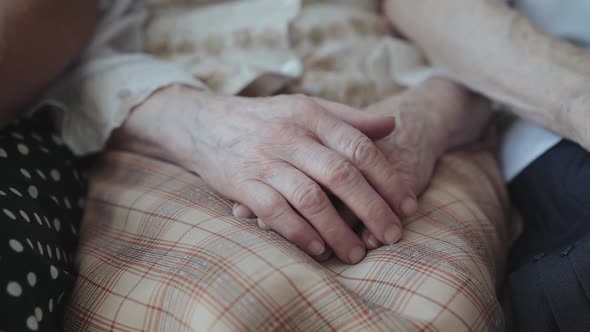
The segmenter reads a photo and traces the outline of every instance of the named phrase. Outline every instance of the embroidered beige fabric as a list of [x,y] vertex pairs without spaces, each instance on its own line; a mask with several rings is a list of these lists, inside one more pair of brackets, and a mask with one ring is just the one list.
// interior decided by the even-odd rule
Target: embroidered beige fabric
[[54,84],[43,99],[41,105],[52,104],[56,110],[56,123],[62,138],[76,154],[83,155],[103,150],[113,130],[123,123],[132,109],[143,102],[156,90],[172,84],[181,84],[204,89],[203,80],[215,93],[251,96],[267,96],[278,92],[307,93],[357,106],[364,106],[396,91],[430,73],[421,69],[424,64],[417,50],[403,41],[392,37],[386,20],[377,13],[378,1],[334,0],[330,1],[270,0],[226,1],[220,0],[101,0],[101,20],[92,43],[76,65]]
[[359,107],[367,105],[400,91],[404,85],[410,84],[426,66],[417,49],[400,39],[392,37],[390,26],[384,17],[377,12],[378,1],[333,0],[329,1],[305,0],[203,1],[151,0],[153,16],[147,28],[146,51],[161,58],[178,63],[208,85],[212,91],[222,94],[243,94],[251,96],[271,95],[279,91],[302,92]]

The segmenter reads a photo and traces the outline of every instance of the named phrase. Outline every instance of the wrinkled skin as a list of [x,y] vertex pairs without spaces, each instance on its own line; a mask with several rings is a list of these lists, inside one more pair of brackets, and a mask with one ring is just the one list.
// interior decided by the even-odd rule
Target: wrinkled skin
[[[552,37],[538,28],[524,16],[507,5],[508,1],[492,0],[424,0],[418,1],[396,0],[385,0],[383,8],[385,14],[397,29],[424,51],[429,60],[448,75],[468,88],[510,106],[510,111],[522,118],[537,124],[579,144],[590,152],[590,56],[590,52],[575,46],[565,40]],[[465,15],[465,8],[469,8],[469,15]],[[449,31],[449,22],[454,23]]]
[[365,256],[366,248],[362,241],[344,221],[325,193],[330,192],[345,204],[381,243],[396,243],[401,235],[400,216],[410,215],[416,211],[416,198],[410,187],[372,140],[386,136],[393,130],[395,123],[393,118],[367,112],[361,112],[339,104],[298,95],[280,96],[268,98],[245,98],[216,96],[181,87],[172,87],[159,92],[134,111],[121,130],[115,133],[114,146],[171,161],[197,173],[210,185],[223,195],[250,208],[265,225],[277,232],[312,256],[321,257],[330,249],[344,262],[357,263]]
[[[377,146],[389,162],[390,166],[413,192],[419,195],[426,189],[431,178],[437,159],[448,149],[471,142],[478,138],[488,122],[490,114],[487,104],[480,98],[470,95],[453,83],[439,79],[431,79],[418,86],[368,107],[365,112],[396,117],[397,126],[394,132],[377,141]],[[380,247],[383,243],[366,228],[361,233],[361,238],[368,249]],[[337,203],[340,213],[352,227],[357,222],[354,213],[343,204]],[[235,204],[234,215],[249,218],[255,217],[255,213],[242,204]],[[258,225],[264,229],[271,229],[260,219]],[[322,255],[320,259],[327,259],[330,255]]]

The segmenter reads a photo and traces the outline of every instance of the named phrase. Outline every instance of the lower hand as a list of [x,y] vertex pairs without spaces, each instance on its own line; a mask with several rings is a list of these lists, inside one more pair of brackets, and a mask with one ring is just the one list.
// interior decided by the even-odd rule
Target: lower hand
[[[429,184],[437,161],[447,150],[473,142],[479,138],[486,127],[491,115],[487,101],[477,96],[471,94],[461,87],[445,79],[432,78],[417,86],[407,90],[403,93],[372,105],[365,110],[370,113],[395,116],[397,123],[396,131],[381,140],[377,141],[377,145],[395,170],[417,196],[424,192]],[[369,229],[364,228],[361,237],[368,249],[373,249],[382,245]]]

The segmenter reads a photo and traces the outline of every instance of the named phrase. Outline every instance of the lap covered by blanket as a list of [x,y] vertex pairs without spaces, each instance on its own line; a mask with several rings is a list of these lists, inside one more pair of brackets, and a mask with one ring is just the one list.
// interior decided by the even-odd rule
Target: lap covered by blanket
[[170,164],[126,153],[110,152],[102,156],[92,179],[78,256],[79,276],[66,317],[66,330],[73,331],[325,331],[495,331],[504,329],[504,318],[496,293],[503,272],[507,248],[510,242],[508,202],[502,179],[492,154],[485,152],[458,152],[446,156],[439,162],[431,186],[420,198],[417,216],[404,220],[404,235],[400,243],[371,251],[362,262],[354,266],[342,264],[336,259],[319,264],[277,234],[259,229],[254,221],[232,217],[232,202],[217,194],[196,175]]

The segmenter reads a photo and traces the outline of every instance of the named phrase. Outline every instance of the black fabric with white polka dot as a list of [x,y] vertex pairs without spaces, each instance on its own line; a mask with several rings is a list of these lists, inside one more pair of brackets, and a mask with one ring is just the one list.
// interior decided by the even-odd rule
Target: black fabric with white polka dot
[[73,260],[78,239],[79,226],[82,216],[86,187],[80,163],[51,130],[51,120],[46,112],[40,112],[32,118],[22,119],[0,131],[0,287],[0,332],[23,331],[59,331],[67,299],[74,285],[75,279]]

